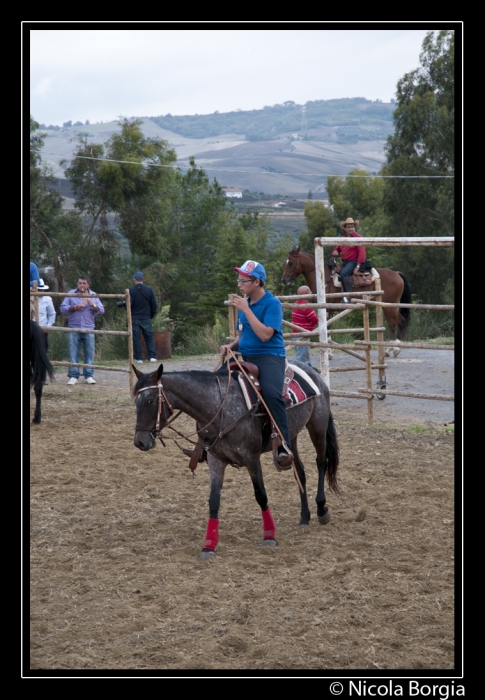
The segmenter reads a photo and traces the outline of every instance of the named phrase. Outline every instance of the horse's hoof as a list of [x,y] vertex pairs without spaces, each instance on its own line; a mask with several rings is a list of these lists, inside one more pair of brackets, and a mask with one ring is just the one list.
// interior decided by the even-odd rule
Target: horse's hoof
[[385,357],[389,357],[390,355],[390,348],[387,348],[384,353]]
[[215,556],[215,550],[205,550],[203,549],[200,554],[199,556],[199,560],[201,561],[205,561],[209,560]]
[[321,525],[323,525],[328,524],[328,523],[330,520],[330,513],[327,509],[327,511],[324,515],[320,516],[318,516],[318,520]]
[[401,350],[402,349],[396,348],[394,348],[393,353],[394,358],[395,358],[400,354]]
[[277,543],[276,539],[272,538],[267,538],[269,539],[264,539],[261,544],[262,547],[274,547],[278,544]]
[[310,527],[308,523],[299,523],[298,527],[301,531],[306,533],[310,531]]

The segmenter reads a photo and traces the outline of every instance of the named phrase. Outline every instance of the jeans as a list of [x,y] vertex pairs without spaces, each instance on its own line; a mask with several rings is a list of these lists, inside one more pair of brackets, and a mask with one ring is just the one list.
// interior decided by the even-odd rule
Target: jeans
[[[94,363],[95,347],[95,338],[94,334],[89,334],[74,332],[68,332],[68,342],[69,362],[78,363],[79,359],[81,345],[82,345],[84,358],[83,363],[91,365]],[[78,379],[80,375],[80,367],[68,367],[68,377]],[[83,367],[83,374],[85,378],[92,377],[94,372],[93,369]]]
[[339,273],[340,278],[351,277],[353,273],[353,272],[357,265],[357,261],[356,260],[352,260],[342,264],[342,267]]
[[295,346],[296,359],[303,363],[308,364],[306,365],[312,366],[310,359],[310,350],[309,346]]
[[243,360],[251,362],[258,366],[260,373],[259,379],[262,396],[273,418],[280,430],[289,449],[291,445],[288,423],[286,405],[285,401],[282,395],[284,380],[286,361],[284,356],[266,355],[248,356],[243,356]]
[[143,333],[149,357],[156,359],[156,350],[153,336],[152,323],[150,319],[144,319],[134,318],[132,321],[133,343],[134,360],[143,360],[140,338]]

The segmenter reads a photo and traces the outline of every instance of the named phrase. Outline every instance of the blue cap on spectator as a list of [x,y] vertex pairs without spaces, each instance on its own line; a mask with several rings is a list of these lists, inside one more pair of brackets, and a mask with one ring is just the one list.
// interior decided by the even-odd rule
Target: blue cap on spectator
[[144,274],[140,271],[138,271],[134,273],[133,278],[136,280],[144,280]]
[[253,277],[265,281],[266,277],[266,273],[264,268],[261,264],[256,262],[252,260],[248,260],[240,267],[236,267],[233,269],[237,271],[243,275]]

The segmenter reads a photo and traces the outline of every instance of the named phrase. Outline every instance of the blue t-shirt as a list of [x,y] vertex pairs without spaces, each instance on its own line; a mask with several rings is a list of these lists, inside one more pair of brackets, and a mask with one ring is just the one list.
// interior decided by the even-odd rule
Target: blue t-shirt
[[239,344],[238,351],[244,356],[249,356],[266,354],[280,356],[286,356],[284,341],[282,334],[282,326],[283,312],[281,304],[279,300],[266,290],[264,296],[254,303],[249,302],[249,307],[260,322],[274,329],[274,333],[268,341],[264,342],[258,337],[251,327],[245,314],[239,311],[238,316],[237,331],[242,334],[239,340]]

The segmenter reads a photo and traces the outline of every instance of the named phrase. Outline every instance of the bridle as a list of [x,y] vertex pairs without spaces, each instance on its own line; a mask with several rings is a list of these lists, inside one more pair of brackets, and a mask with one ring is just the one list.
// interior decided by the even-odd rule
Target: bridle
[[[160,429],[162,413],[165,420],[164,427],[168,426],[181,437],[194,444],[196,444],[190,437],[197,435],[204,431],[213,423],[217,416],[221,413],[221,429],[222,427],[224,406],[228,395],[231,379],[231,372],[228,372],[228,380],[224,396],[222,398],[222,390],[219,378],[216,374],[216,377],[222,399],[221,405],[212,419],[204,426],[188,436],[184,435],[175,429],[170,425],[183,411],[179,411],[174,415],[174,410],[167,397],[161,379],[154,385],[140,388],[136,393],[135,402],[142,391],[157,390],[158,394],[157,416],[155,428],[151,430],[146,428],[140,428],[137,423],[135,427],[135,432],[149,432],[154,439],[158,437],[163,446],[166,447],[162,437],[173,439],[176,443],[176,439],[172,436],[164,436],[160,433],[163,428]],[[216,442],[235,426],[231,425],[228,429],[219,432],[214,442]],[[169,415],[165,419],[166,405]]]
[[[299,264],[299,270],[298,267],[295,271],[295,277],[300,274],[306,274],[304,273],[310,274],[316,270],[315,266],[309,270],[305,269],[301,261],[300,253],[292,253],[287,257],[293,262],[294,259],[297,259]],[[328,285],[332,278],[332,266],[328,265],[330,272],[328,279],[325,280],[325,287]]]
[[160,427],[162,412],[165,414],[164,403],[167,407],[169,412],[169,418],[166,419],[166,424],[168,425],[170,418],[174,413],[173,408],[165,394],[162,382],[159,380],[158,385],[153,385],[139,389],[135,397],[135,402],[142,392],[154,389],[158,391],[158,397],[157,416],[155,428],[156,429],[152,430],[141,428],[137,425],[135,427],[136,432],[150,432],[153,438],[159,436],[161,430]]

